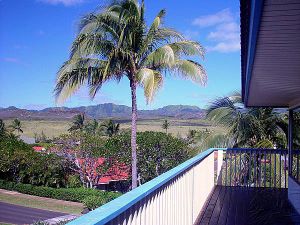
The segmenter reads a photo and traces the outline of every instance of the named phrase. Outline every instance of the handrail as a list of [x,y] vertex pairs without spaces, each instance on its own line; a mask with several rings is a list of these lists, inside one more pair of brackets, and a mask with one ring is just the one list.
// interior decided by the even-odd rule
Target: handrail
[[101,225],[107,223],[122,213],[139,201],[152,193],[174,178],[203,160],[213,152],[217,150],[226,150],[226,148],[210,148],[194,157],[188,160],[174,168],[166,172],[146,183],[110,202],[80,217],[75,220],[68,223],[68,225]]

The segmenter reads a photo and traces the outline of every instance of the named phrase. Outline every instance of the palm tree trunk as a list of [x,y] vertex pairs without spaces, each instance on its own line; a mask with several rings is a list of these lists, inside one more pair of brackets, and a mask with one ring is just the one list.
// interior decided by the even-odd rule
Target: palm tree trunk
[[136,188],[137,186],[137,155],[136,148],[137,150],[136,139],[137,126],[136,124],[137,116],[137,112],[136,93],[136,84],[135,82],[131,80],[130,82],[132,99],[132,119],[131,138],[132,157],[132,189]]

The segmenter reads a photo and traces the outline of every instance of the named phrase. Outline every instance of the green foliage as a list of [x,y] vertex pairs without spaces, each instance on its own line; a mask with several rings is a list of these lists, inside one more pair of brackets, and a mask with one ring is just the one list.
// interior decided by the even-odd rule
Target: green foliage
[[99,125],[97,121],[98,120],[93,119],[95,120],[92,120],[86,123],[84,127],[84,130],[87,134],[92,135],[96,135],[97,131],[98,131]]
[[67,179],[67,187],[70,188],[75,188],[82,187],[82,185],[79,175],[75,174],[77,175],[69,175]]
[[259,141],[266,139],[272,141],[273,145],[282,146],[284,142],[283,143],[281,137],[285,131],[283,128],[282,124],[285,124],[284,117],[282,114],[279,114],[271,108],[244,108],[241,97],[240,93],[237,92],[230,96],[216,99],[209,107],[207,110],[207,117],[215,123],[213,124],[224,126],[227,130],[226,136],[233,140],[233,147],[252,147],[256,145]]
[[120,129],[120,125],[119,123],[115,123],[114,121],[110,119],[110,120],[105,121],[100,125],[101,127],[104,131],[104,133],[110,137],[111,137],[118,134]]
[[167,121],[169,120],[164,120],[163,125],[162,123],[162,128],[167,131],[166,132],[167,134],[168,129],[170,125],[171,124]]
[[[65,220],[63,221],[61,221],[54,224],[56,225],[64,225],[72,221],[73,220]],[[32,224],[34,225],[51,225],[49,223],[42,221],[38,221],[34,223]]]
[[[149,131],[137,133],[137,143],[138,171],[142,184],[167,171],[183,162],[189,157],[188,147],[186,143],[180,139],[174,137],[161,132],[151,132]],[[130,165],[130,133],[124,133],[119,135],[108,140],[105,146],[108,150],[120,155],[124,160],[126,162]]]
[[106,6],[101,11],[97,11],[88,14],[81,19],[79,27],[79,32],[73,43],[69,60],[64,63],[58,72],[57,81],[55,89],[55,93],[58,101],[63,101],[72,95],[81,86],[87,83],[90,91],[90,96],[93,98],[104,83],[113,80],[119,80],[123,77],[127,77],[137,85],[141,85],[144,89],[144,93],[147,101],[151,101],[163,82],[163,71],[169,71],[180,74],[184,79],[188,78],[200,84],[206,84],[206,74],[204,69],[199,62],[185,59],[194,56],[204,57],[205,52],[203,47],[198,42],[185,39],[183,35],[173,29],[165,27],[162,21],[165,18],[166,10],[160,10],[152,23],[147,26],[145,18],[145,4],[139,5],[137,1],[128,0],[114,1]]
[[98,207],[106,203],[105,199],[100,196],[90,196],[86,197],[83,201],[84,204],[88,209],[93,210]]
[[67,130],[69,131],[70,131],[70,132],[79,130],[81,131],[84,127],[85,119],[85,115],[83,114],[79,114],[75,116],[74,116],[73,120],[72,124],[73,123],[71,127]]
[[46,154],[34,152],[31,146],[18,139],[17,137],[12,136],[8,136],[0,139],[0,179],[8,179],[14,181],[28,183],[36,185],[41,185],[55,187],[61,187],[65,185],[65,176],[68,171],[67,167],[63,158],[58,156],[54,154]]
[[14,119],[9,127],[10,129],[11,127],[12,131],[17,131],[18,135],[19,133],[23,133],[21,121],[18,119]]
[[6,133],[6,129],[5,124],[1,118],[0,120],[0,138],[4,137],[4,136]]
[[100,191],[95,189],[79,188],[56,188],[37,186],[26,184],[12,182],[0,180],[0,188],[3,189],[17,191],[21,193],[38,196],[45,197],[62,200],[80,202],[90,204],[97,205],[97,207],[102,205],[111,200],[120,196],[122,194],[115,192],[110,192]]
[[46,136],[44,132],[42,130],[41,134],[34,133],[35,142],[38,143],[49,143],[50,141],[50,139]]

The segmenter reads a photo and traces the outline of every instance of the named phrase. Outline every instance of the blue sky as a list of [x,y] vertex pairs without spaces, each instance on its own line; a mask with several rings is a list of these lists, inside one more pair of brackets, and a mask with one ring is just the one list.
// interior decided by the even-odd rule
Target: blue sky
[[[76,35],[77,30],[76,26],[81,16],[94,10],[97,6],[106,1],[96,0],[0,0],[0,107],[15,106],[30,109],[39,109],[55,105],[53,90],[55,84],[56,72],[69,55],[69,48]],[[165,8],[167,12],[165,24],[170,27],[174,28],[186,35],[190,39],[197,40],[208,50],[204,61],[199,60],[206,68],[208,76],[208,83],[204,88],[189,81],[167,76],[163,86],[152,103],[147,106],[141,89],[138,90],[138,109],[150,109],[172,104],[186,104],[204,107],[217,96],[222,96],[236,90],[240,90],[240,55],[239,32],[239,1],[201,0],[145,0],[147,20],[149,24],[160,9]],[[119,83],[110,83],[105,85],[92,102],[88,97],[87,91],[83,88],[63,105],[71,107],[109,102],[131,106],[129,83],[125,78]]]

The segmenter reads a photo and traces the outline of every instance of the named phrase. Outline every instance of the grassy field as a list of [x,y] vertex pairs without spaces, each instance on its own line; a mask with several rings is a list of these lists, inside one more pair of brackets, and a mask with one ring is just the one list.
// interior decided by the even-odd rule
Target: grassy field
[[[31,120],[21,120],[23,132],[24,136],[33,137],[35,133],[39,134],[43,131],[47,137],[55,137],[61,135],[59,134],[67,133],[68,128],[71,126],[72,122],[70,121]],[[168,132],[175,136],[179,136],[184,137],[187,135],[188,131],[192,129],[197,130],[205,130],[207,129],[211,131],[223,132],[223,128],[212,126],[208,121],[199,119],[182,120],[178,119],[168,119],[170,126]],[[137,127],[138,125],[138,131],[157,131],[166,132],[162,128],[162,124],[164,119],[153,119],[149,120],[138,120]],[[119,120],[121,129],[130,129],[131,125],[130,120]],[[8,125],[12,122],[9,120],[3,121]]]
[[6,191],[1,190],[0,195],[0,201],[3,202],[23,206],[54,211],[80,215],[80,214],[84,207],[83,204],[79,203],[70,203],[63,201],[59,201],[51,199],[43,198],[40,197],[27,195],[18,193]]

